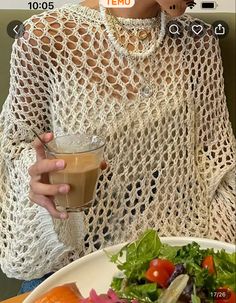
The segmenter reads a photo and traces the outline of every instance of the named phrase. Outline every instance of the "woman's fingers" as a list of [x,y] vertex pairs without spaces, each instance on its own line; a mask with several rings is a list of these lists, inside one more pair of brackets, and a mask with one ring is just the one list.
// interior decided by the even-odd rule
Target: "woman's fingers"
[[103,171],[104,170],[108,167],[108,164],[103,160],[100,165],[100,167]]
[[[36,163],[29,168],[29,175],[31,176],[30,187],[30,200],[35,203],[47,209],[50,214],[55,218],[62,219],[68,219],[68,213],[57,210],[53,199],[55,195],[60,194],[65,194],[69,192],[70,188],[69,184],[50,184],[48,179],[49,173],[55,171],[59,171],[65,169],[66,165],[65,161],[61,159],[46,159],[45,149],[41,141],[37,138],[33,143],[33,145],[36,151],[37,159]],[[44,133],[40,137],[44,143],[49,143],[53,138],[53,133]],[[102,161],[99,167],[104,171],[108,166],[106,162]]]
[[35,203],[48,210],[52,217],[59,219],[67,219],[68,217],[68,213],[64,212],[61,212],[57,210],[54,201],[53,203],[53,198],[44,196],[42,195],[37,195],[35,194],[31,191],[29,196],[31,201],[34,203]]
[[[30,192],[29,197],[32,202],[37,204],[47,209],[50,214],[55,218],[62,219],[67,219],[69,215],[65,212],[61,212],[57,210],[55,204],[52,197],[59,193],[66,194],[70,189],[69,185],[65,184],[52,185],[47,183],[48,181],[48,173],[54,171],[62,170],[65,168],[66,164],[64,160],[56,159],[46,159],[45,150],[43,144],[37,137],[33,143],[33,144],[36,151],[36,156],[37,160],[35,164],[30,167],[28,172],[31,177],[30,186]],[[44,143],[49,143],[53,138],[53,133],[45,133],[39,136]],[[42,183],[46,180],[46,183]]]
[[40,175],[54,171],[62,170],[65,168],[66,164],[64,160],[58,159],[44,159],[42,160],[37,162],[29,168],[29,175],[32,177],[38,176]]
[[57,185],[46,184],[32,180],[31,179],[30,186],[30,187],[33,193],[37,195],[52,196],[54,196],[58,194],[65,194],[69,192],[70,188],[68,184],[55,184]]
[[[45,151],[44,147],[40,140],[37,138],[36,138],[33,143],[34,149],[35,147],[37,160],[38,161],[46,158]],[[40,137],[44,143],[49,143],[52,139],[53,141],[53,133],[45,133],[41,135],[40,136]]]

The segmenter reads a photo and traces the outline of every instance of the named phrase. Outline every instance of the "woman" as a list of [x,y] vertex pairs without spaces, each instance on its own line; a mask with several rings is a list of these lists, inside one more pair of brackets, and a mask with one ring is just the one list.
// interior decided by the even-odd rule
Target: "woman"
[[[14,43],[11,62],[11,82],[10,91],[1,115],[1,244],[1,265],[4,272],[10,277],[27,280],[39,278],[58,269],[79,257],[101,247],[133,239],[141,231],[151,227],[157,229],[160,235],[208,237],[232,242],[235,234],[234,226],[235,200],[235,141],[229,120],[225,101],[220,53],[218,43],[212,34],[210,27],[206,25],[206,34],[201,38],[192,37],[189,28],[194,19],[188,16],[181,16],[186,8],[186,1],[175,0],[176,10],[171,9],[172,0],[136,0],[135,6],[128,9],[114,9],[106,10],[95,1],[87,1],[81,5],[71,5],[32,17],[26,23],[26,34]],[[105,158],[109,165],[100,178],[93,207],[80,214],[67,215],[56,210],[52,198],[57,192],[64,193],[70,190],[68,183],[57,186],[48,184],[47,172],[62,169],[67,165],[62,161],[46,160],[42,145],[36,140],[33,148],[31,143],[33,139],[32,128],[42,134],[43,142],[49,142],[55,136],[78,132],[91,132],[106,135]],[[178,21],[183,27],[182,38],[169,36],[165,29],[169,17],[178,16]]]

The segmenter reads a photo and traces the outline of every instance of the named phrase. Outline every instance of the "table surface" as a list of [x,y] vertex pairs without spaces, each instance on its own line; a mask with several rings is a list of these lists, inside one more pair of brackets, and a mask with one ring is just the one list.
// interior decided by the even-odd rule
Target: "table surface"
[[30,294],[28,293],[24,294],[10,299],[5,300],[1,302],[0,303],[22,303],[25,298]]

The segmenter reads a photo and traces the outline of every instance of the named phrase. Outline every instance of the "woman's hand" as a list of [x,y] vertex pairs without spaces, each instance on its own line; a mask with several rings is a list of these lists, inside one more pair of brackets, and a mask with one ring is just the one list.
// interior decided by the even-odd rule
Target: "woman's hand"
[[[29,174],[31,178],[30,183],[30,191],[29,196],[31,201],[47,209],[50,214],[55,218],[64,219],[68,218],[68,212],[61,212],[57,210],[54,201],[54,196],[57,194],[65,194],[69,192],[70,188],[69,184],[59,184],[53,185],[49,183],[49,177],[48,173],[50,172],[62,170],[66,167],[65,161],[61,159],[47,159],[45,153],[43,145],[37,137],[33,143],[33,145],[36,151],[36,163],[32,165],[29,169]],[[40,136],[43,142],[48,143],[53,140],[53,133],[45,133]],[[107,165],[104,161],[101,164],[101,169],[106,169]]]

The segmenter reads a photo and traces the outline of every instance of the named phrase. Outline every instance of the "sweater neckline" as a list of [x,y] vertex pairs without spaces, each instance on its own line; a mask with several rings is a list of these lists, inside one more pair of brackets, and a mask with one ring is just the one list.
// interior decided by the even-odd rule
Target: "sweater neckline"
[[[141,19],[135,18],[131,18],[117,17],[120,22],[121,23],[125,26],[135,27],[146,28],[144,27],[155,28],[160,24],[160,18],[159,16],[157,17],[147,18]],[[63,7],[66,7],[82,15],[82,16],[94,21],[97,22],[103,23],[103,19],[99,10],[92,8],[79,4],[68,4]]]

